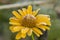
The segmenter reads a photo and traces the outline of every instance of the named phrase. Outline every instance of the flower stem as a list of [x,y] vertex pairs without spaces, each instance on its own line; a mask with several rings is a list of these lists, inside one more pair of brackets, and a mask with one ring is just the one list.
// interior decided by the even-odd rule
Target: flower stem
[[34,35],[32,33],[31,38],[32,36],[32,40],[34,40]]

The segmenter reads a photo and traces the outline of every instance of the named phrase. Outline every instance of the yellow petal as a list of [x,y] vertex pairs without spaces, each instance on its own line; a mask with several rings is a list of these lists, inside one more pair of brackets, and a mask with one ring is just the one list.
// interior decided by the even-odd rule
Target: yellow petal
[[25,8],[21,9],[23,10],[24,15],[27,15],[27,9]]
[[20,23],[22,19],[23,18],[19,19],[15,18],[16,17],[12,17],[8,20],[10,20],[9,24],[16,25],[22,25]]
[[31,37],[32,33],[33,29],[32,31],[31,27],[27,33],[29,37],[30,35]]
[[17,13],[19,12],[14,11],[12,12],[15,17],[17,18],[21,18],[21,16]]
[[40,34],[33,30],[34,33],[39,37],[40,37]]
[[34,10],[32,15],[36,16],[38,12],[40,9],[37,9],[35,12]]
[[25,27],[20,26],[10,26],[10,28],[9,28],[13,33],[16,32],[20,31],[20,30]]
[[32,6],[30,4],[27,9],[27,14],[32,14]]
[[36,26],[44,31],[46,31],[46,29],[44,27],[38,26]]
[[24,28],[22,29],[21,30],[21,34],[22,38],[25,38],[26,36],[27,31],[28,33],[29,28]]
[[50,28],[48,27],[44,27],[48,30],[50,30]]
[[16,22],[9,22],[9,24],[14,25],[18,25],[16,26],[21,25],[20,23]]
[[40,26],[43,27],[48,30],[50,30],[50,28],[46,26],[42,25]]
[[33,16],[37,15],[36,11],[33,11],[32,15],[35,15]]
[[51,29],[47,26],[43,25],[38,25],[36,26],[44,31],[49,30]]
[[24,38],[26,37],[26,33],[21,33],[21,37]]
[[16,39],[18,39],[16,40],[21,39],[21,33],[20,32],[16,35]]
[[43,22],[50,26],[51,25],[49,15],[40,15],[42,14],[36,16],[37,21],[36,19],[37,23],[43,23]]
[[43,34],[39,29],[34,27],[33,29],[32,27],[33,30],[41,35]]
[[23,17],[24,15],[23,11],[19,9],[18,11]]
[[10,20],[10,22],[19,22],[21,20],[16,19],[18,18],[12,17],[8,20]]
[[23,28],[21,31],[21,33],[27,33],[29,29],[30,28]]
[[41,22],[36,25],[47,25],[47,23],[45,22]]

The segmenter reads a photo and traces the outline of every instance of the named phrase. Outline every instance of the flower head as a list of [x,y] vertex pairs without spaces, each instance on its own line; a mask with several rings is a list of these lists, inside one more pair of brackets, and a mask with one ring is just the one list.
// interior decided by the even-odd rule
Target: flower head
[[[52,24],[50,23],[50,18],[49,15],[39,14],[37,15],[38,11],[41,9],[39,9],[35,11],[32,11],[32,6],[30,4],[26,10],[26,8],[22,8],[22,10],[19,9],[18,11],[14,11],[12,12],[13,13],[14,17],[12,17],[9,19],[11,21],[9,22],[11,24],[10,29],[14,33],[14,32],[18,32],[16,36],[16,39],[21,39],[21,38],[25,38],[27,34],[28,36],[31,36],[33,31],[37,36],[40,37],[40,35],[43,35],[42,31],[41,30],[45,31],[51,29],[49,27]],[[40,29],[42,29],[40,30]]]

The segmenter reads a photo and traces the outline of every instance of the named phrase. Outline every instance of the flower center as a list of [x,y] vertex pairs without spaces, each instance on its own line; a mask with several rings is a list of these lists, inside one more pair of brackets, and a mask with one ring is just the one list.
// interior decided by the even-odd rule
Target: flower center
[[24,17],[22,20],[22,26],[29,27],[30,27],[30,28],[35,26],[36,22],[36,18],[32,15],[29,15],[29,14],[25,16]]

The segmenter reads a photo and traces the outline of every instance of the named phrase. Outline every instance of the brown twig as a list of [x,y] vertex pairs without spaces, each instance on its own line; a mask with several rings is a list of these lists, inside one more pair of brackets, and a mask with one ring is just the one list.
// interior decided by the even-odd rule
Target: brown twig
[[28,1],[20,3],[12,4],[4,5],[0,6],[0,11],[2,9],[6,9],[13,8],[26,6],[30,4],[37,4],[41,5],[39,4],[45,4],[47,2],[43,1],[33,1],[34,2],[32,3],[32,1],[27,2]]

